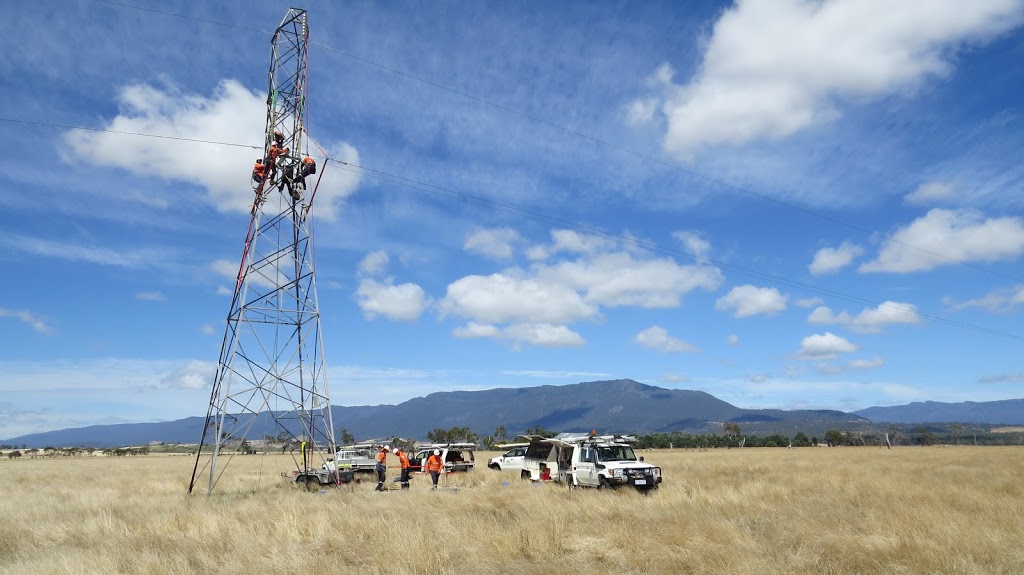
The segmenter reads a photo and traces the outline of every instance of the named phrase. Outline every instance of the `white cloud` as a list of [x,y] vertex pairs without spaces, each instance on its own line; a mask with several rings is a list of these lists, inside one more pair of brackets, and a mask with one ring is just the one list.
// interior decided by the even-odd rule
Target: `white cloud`
[[5,317],[11,317],[19,320],[35,331],[44,334],[54,334],[56,330],[41,318],[35,314],[26,310],[12,310],[0,308],[0,318]]
[[727,337],[727,342],[729,346],[733,346],[734,347],[738,345],[740,341],[739,335],[731,334]]
[[360,263],[358,269],[360,274],[368,276],[374,276],[385,271],[389,263],[389,257],[386,251],[378,250],[367,254]]
[[453,331],[454,336],[461,339],[484,338],[492,338],[497,337],[501,334],[501,330],[495,326],[490,324],[483,324],[471,321],[464,326],[457,327]]
[[212,382],[216,373],[217,364],[206,361],[191,360],[161,377],[160,382],[163,386],[174,389],[197,390],[207,388]]
[[155,290],[150,292],[140,292],[136,294],[136,299],[143,301],[164,301],[166,298],[164,294]]
[[516,231],[508,228],[478,230],[469,235],[466,239],[463,246],[465,250],[483,255],[498,260],[506,260],[511,258],[513,254],[512,244],[519,239],[519,235]]
[[851,353],[857,350],[859,347],[842,337],[828,332],[822,334],[815,334],[804,338],[801,342],[801,347],[795,356],[799,359],[816,360],[826,360],[836,358],[839,353]]
[[[783,138],[813,125],[836,118],[844,101],[882,96],[913,90],[928,78],[948,75],[959,47],[967,42],[984,42],[1021,21],[1020,3],[1012,0],[996,0],[965,3],[959,0],[904,1],[895,3],[885,0],[775,1],[742,0],[722,14],[710,33],[700,68],[688,84],[654,88],[654,92],[665,100],[661,109],[668,127],[663,144],[667,150],[685,158],[704,145],[741,144],[754,140]],[[649,95],[629,106],[634,124],[646,119],[644,113],[651,108]]]
[[503,328],[487,324],[471,322],[452,331],[455,337],[464,339],[479,338],[487,338],[510,341],[517,350],[524,344],[540,347],[554,348],[569,347],[578,347],[584,345],[585,341],[581,336],[564,325],[556,325],[544,323],[514,323]]
[[990,262],[1013,259],[1024,253],[1024,224],[1019,217],[1006,217],[983,219],[980,213],[964,210],[949,210],[937,208],[891,235],[893,241],[886,241],[876,259],[861,265],[858,271],[905,273],[930,270],[939,266],[972,261]]
[[918,313],[915,305],[908,303],[887,301],[874,308],[866,308],[854,317],[845,310],[835,315],[830,308],[824,306],[816,307],[808,317],[808,322],[812,324],[823,325],[839,324],[859,333],[879,333],[889,324],[918,324],[923,320]]
[[502,323],[506,322],[562,324],[597,317],[598,307],[584,301],[575,290],[552,282],[544,282],[529,278],[519,278],[500,273],[487,276],[472,275],[461,278],[448,286],[446,296],[439,305],[443,312],[461,316],[485,323]]
[[411,283],[392,285],[390,278],[380,282],[370,279],[363,279],[354,295],[360,308],[367,319],[372,319],[380,315],[392,320],[413,321],[419,318],[429,301],[423,289],[418,285]]
[[552,348],[569,347],[578,347],[585,344],[584,339],[566,326],[540,323],[532,324],[512,324],[504,330],[505,336],[517,343],[525,343],[536,346]]
[[4,245],[18,251],[40,256],[65,260],[132,269],[146,268],[162,264],[172,258],[168,251],[161,249],[144,248],[130,249],[116,249],[92,245],[87,245],[83,242],[73,240],[63,242],[12,234],[0,234],[0,245]]
[[904,196],[904,203],[912,205],[926,205],[954,199],[958,193],[958,188],[953,182],[945,182],[937,181],[935,182],[928,182],[921,185],[915,190]]
[[737,318],[744,318],[759,314],[773,315],[786,309],[787,296],[782,295],[776,288],[760,288],[749,284],[735,287],[727,294],[716,301],[715,309],[722,311],[734,310],[733,316]]
[[852,369],[869,369],[883,366],[886,362],[880,357],[876,357],[872,359],[862,359],[852,360],[848,363],[848,367]]
[[996,290],[989,293],[982,297],[957,303],[950,298],[944,298],[943,302],[952,310],[958,310],[970,308],[981,308],[993,313],[1010,313],[1016,310],[1018,306],[1024,305],[1024,285],[1018,285],[1011,288]]
[[[121,110],[119,115],[101,127],[109,132],[69,131],[63,136],[68,148],[62,155],[67,162],[85,161],[98,165],[121,168],[134,174],[199,185],[208,192],[208,201],[221,211],[248,212],[254,197],[249,184],[251,168],[256,158],[263,155],[264,130],[266,113],[265,94],[248,90],[238,82],[230,79],[221,81],[211,98],[187,93],[173,86],[129,85],[121,89],[118,103]],[[328,170],[328,166],[320,166],[321,173],[326,173],[317,192],[317,215],[328,220],[334,220],[343,200],[354,192],[360,181],[359,174],[344,170]],[[331,157],[345,162],[358,164],[358,152],[349,143],[328,143],[324,149]],[[180,138],[249,145],[253,148],[184,141],[173,139]],[[125,132],[157,135],[163,138],[131,136],[112,132]],[[147,205],[153,205],[159,198],[147,198]],[[308,183],[310,194],[314,184]],[[163,198],[174,202],[179,198]]]
[[821,305],[825,301],[821,298],[816,297],[812,298],[805,298],[797,299],[795,303],[796,306],[802,308],[809,308]]
[[211,336],[216,334],[216,328],[209,324],[203,324],[199,329],[200,333],[207,335],[211,335]]
[[747,380],[753,383],[763,383],[769,379],[769,374],[759,373],[751,373],[747,375]]
[[817,251],[812,262],[808,267],[809,270],[812,275],[820,275],[835,272],[849,265],[857,257],[863,253],[863,249],[859,246],[844,241],[838,248],[822,248]]
[[634,342],[643,346],[663,352],[668,353],[696,352],[699,351],[696,347],[684,341],[670,337],[667,330],[659,326],[652,326],[638,333],[634,338]]
[[696,289],[715,290],[723,280],[720,269],[714,267],[697,265],[682,266],[669,258],[645,260],[635,258],[625,251],[597,255],[589,258],[563,262],[536,270],[538,279],[584,291],[586,302],[612,307],[631,306],[650,308],[678,307],[685,294]]
[[710,254],[711,244],[701,233],[693,231],[677,231],[672,233],[672,236],[683,244],[684,251],[699,258],[705,258]]

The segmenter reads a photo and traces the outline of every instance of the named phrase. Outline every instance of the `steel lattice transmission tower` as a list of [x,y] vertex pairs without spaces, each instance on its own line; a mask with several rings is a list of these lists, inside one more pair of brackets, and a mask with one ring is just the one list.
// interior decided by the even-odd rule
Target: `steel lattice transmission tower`
[[335,451],[334,432],[324,363],[311,240],[308,219],[313,196],[305,197],[295,175],[309,138],[305,135],[308,32],[307,11],[291,8],[272,37],[264,153],[267,177],[255,187],[256,194],[200,443],[189,492],[206,477],[206,493],[211,493],[227,471],[231,456],[238,452],[242,441],[272,436],[301,446],[298,467],[302,472],[320,468],[326,455]]

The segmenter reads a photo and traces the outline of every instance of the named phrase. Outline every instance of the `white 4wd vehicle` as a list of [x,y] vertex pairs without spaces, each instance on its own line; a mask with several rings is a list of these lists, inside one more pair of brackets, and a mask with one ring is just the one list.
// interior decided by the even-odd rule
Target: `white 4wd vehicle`
[[426,447],[421,447],[409,461],[413,470],[421,471],[431,453],[436,449],[441,451],[441,457],[446,472],[463,472],[472,471],[475,466],[475,458],[474,454],[475,444],[462,442],[460,443],[432,444]]
[[350,470],[354,472],[371,472],[375,471],[376,461],[375,456],[376,447],[371,445],[357,445],[348,447],[340,447],[334,456],[328,458],[322,467],[327,470],[334,470],[338,468]]
[[488,468],[500,471],[503,470],[521,470],[524,466],[524,459],[529,443],[521,443],[519,444],[507,444],[498,447],[511,448],[502,455],[489,459],[487,463]]
[[538,436],[524,436],[531,440],[524,459],[522,478],[537,481],[550,480],[560,482],[572,489],[576,487],[612,488],[629,486],[641,491],[656,490],[662,481],[660,468],[639,460],[630,444],[636,440],[629,436],[601,436],[586,434],[561,434],[552,439]]

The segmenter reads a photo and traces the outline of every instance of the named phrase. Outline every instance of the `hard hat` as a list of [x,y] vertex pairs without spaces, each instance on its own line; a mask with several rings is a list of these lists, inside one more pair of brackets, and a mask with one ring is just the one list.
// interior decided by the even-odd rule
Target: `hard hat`
[[382,450],[389,451],[391,450],[390,446],[386,445],[384,445]]
[[399,448],[395,447],[396,448],[392,448],[392,453],[397,454],[399,452]]
[[434,455],[440,455],[440,450],[436,449],[433,452]]

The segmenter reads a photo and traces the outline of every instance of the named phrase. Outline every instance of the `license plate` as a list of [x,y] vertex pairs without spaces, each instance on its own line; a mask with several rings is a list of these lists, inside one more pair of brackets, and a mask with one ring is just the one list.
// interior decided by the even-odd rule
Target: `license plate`
[[634,483],[636,485],[646,485],[647,481],[645,480],[635,480]]

